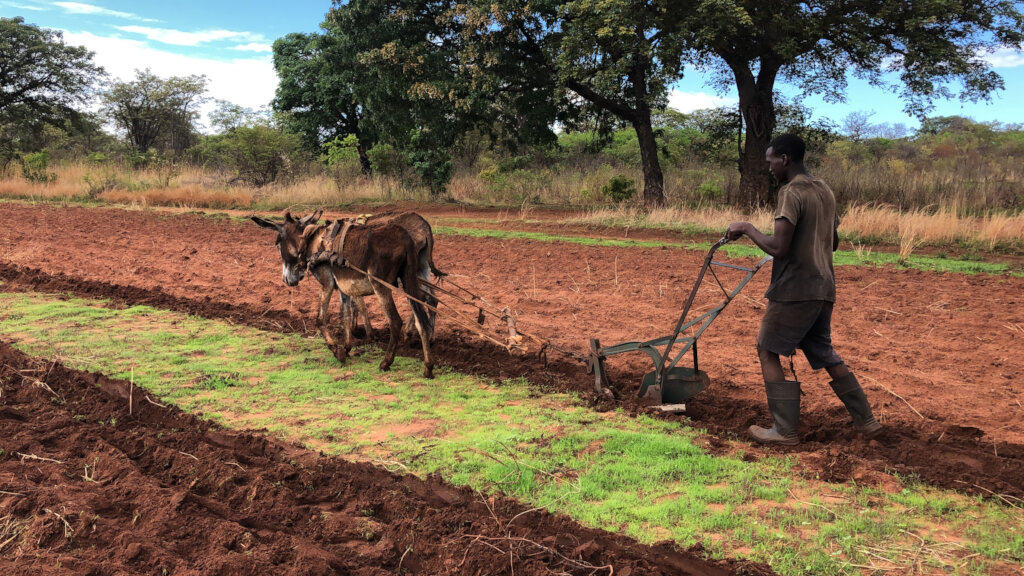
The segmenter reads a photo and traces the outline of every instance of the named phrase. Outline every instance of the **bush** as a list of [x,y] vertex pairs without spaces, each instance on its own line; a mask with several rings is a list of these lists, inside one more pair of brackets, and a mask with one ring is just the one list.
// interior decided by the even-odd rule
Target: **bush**
[[408,165],[404,156],[394,146],[387,144],[380,144],[370,149],[367,153],[372,169],[374,173],[383,176],[387,176],[400,178],[404,178]]
[[601,192],[606,197],[617,203],[631,199],[636,193],[636,188],[635,181],[623,175],[619,174],[612,177],[606,185],[602,187]]
[[49,183],[55,181],[57,177],[56,173],[48,172],[49,162],[49,153],[45,150],[34,153],[26,154],[21,157],[22,175],[27,181],[35,183]]
[[192,152],[206,163],[220,164],[234,171],[238,179],[257,187],[268,185],[287,175],[299,159],[299,136],[266,126],[237,127],[226,133],[208,137]]
[[452,177],[454,170],[450,155],[446,152],[430,148],[424,149],[415,149],[409,152],[409,160],[420,179],[421,183],[429,189],[432,197],[439,196],[445,192],[446,188]]

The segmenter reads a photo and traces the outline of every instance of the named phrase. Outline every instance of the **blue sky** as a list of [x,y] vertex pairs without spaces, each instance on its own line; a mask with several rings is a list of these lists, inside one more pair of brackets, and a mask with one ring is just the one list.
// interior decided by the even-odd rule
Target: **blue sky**
[[[117,78],[132,78],[135,69],[150,67],[159,76],[208,75],[210,96],[254,108],[270,103],[277,83],[270,57],[270,43],[289,32],[308,32],[317,30],[331,4],[328,0],[293,0],[285,2],[266,0],[235,1],[197,0],[160,1],[92,0],[77,2],[57,0],[0,0],[0,17],[22,16],[29,23],[64,31],[66,43],[86,46],[96,53],[95,60]],[[996,121],[1005,124],[1024,123],[1024,107],[1017,102],[1024,91],[1024,52],[1003,51],[990,57],[996,71],[1005,78],[1006,90],[993,94],[991,101],[977,104],[938,100],[935,115],[965,115],[979,121]],[[917,121],[902,112],[903,104],[893,90],[877,89],[851,78],[846,103],[831,105],[812,95],[803,101],[813,110],[815,118],[828,118],[838,123],[851,112],[873,113],[871,122],[917,126]],[[670,105],[685,112],[700,108],[731,104],[736,102],[735,93],[717,94],[700,71],[689,69],[670,95]],[[794,88],[783,85],[778,87],[791,99],[799,94]]]

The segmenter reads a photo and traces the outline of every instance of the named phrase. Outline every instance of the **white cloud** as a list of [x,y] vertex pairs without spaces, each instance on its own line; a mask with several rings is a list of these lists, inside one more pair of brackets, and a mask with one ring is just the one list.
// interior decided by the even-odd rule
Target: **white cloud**
[[1024,66],[1024,52],[1007,48],[999,48],[994,53],[984,56],[984,59],[989,62],[991,66],[999,68],[1008,68]]
[[[226,100],[253,109],[269,104],[276,91],[278,79],[270,57],[265,56],[220,60],[189,56],[152,48],[144,41],[126,38],[97,36],[89,32],[64,32],[65,43],[72,45],[83,45],[95,53],[94,61],[105,68],[112,77],[122,80],[134,79],[136,70],[150,68],[153,73],[163,78],[174,76],[205,75],[209,79],[207,95],[214,99]],[[207,112],[214,106],[211,102],[203,111]]]
[[272,46],[268,44],[264,43],[248,43],[250,44],[239,45],[232,48],[234,50],[242,51],[263,52],[272,52]]
[[736,98],[721,97],[713,94],[702,92],[685,92],[677,90],[670,90],[668,98],[668,103],[670,107],[684,113],[689,113],[696,110],[721,107],[727,105],[736,105]]
[[262,39],[261,35],[248,32],[238,32],[226,30],[211,30],[192,32],[187,32],[171,29],[156,28],[131,25],[133,26],[116,26],[115,28],[121,31],[144,36],[148,39],[167,44],[185,46],[196,46],[200,44],[223,40],[233,40],[242,41],[246,40],[257,41]]
[[155,22],[155,20],[141,17],[131,13],[107,9],[102,7],[90,4],[75,2],[54,2],[53,5],[63,9],[66,12],[72,14],[89,14],[110,16],[127,19],[151,22]]
[[6,6],[21,10],[38,11],[47,11],[48,9],[47,7],[34,5],[21,4],[14,2],[2,1],[0,5]]

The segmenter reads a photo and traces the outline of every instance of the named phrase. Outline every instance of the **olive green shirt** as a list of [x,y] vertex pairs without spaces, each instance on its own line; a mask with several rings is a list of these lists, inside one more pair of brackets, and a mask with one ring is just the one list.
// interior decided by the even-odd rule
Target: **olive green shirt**
[[782,188],[779,193],[775,217],[786,219],[795,226],[789,253],[785,258],[776,258],[773,263],[771,283],[765,295],[769,300],[781,302],[816,300],[835,302],[836,293],[833,264],[833,238],[839,222],[833,192],[821,179],[802,174],[795,177]]

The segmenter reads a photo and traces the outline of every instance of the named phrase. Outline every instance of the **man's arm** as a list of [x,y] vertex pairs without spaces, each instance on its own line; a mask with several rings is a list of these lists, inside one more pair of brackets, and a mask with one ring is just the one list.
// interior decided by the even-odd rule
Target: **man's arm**
[[784,258],[789,254],[795,226],[785,218],[776,218],[774,222],[774,233],[770,236],[763,234],[748,222],[736,222],[731,224],[725,234],[730,240],[734,240],[745,234],[763,251],[774,258]]

